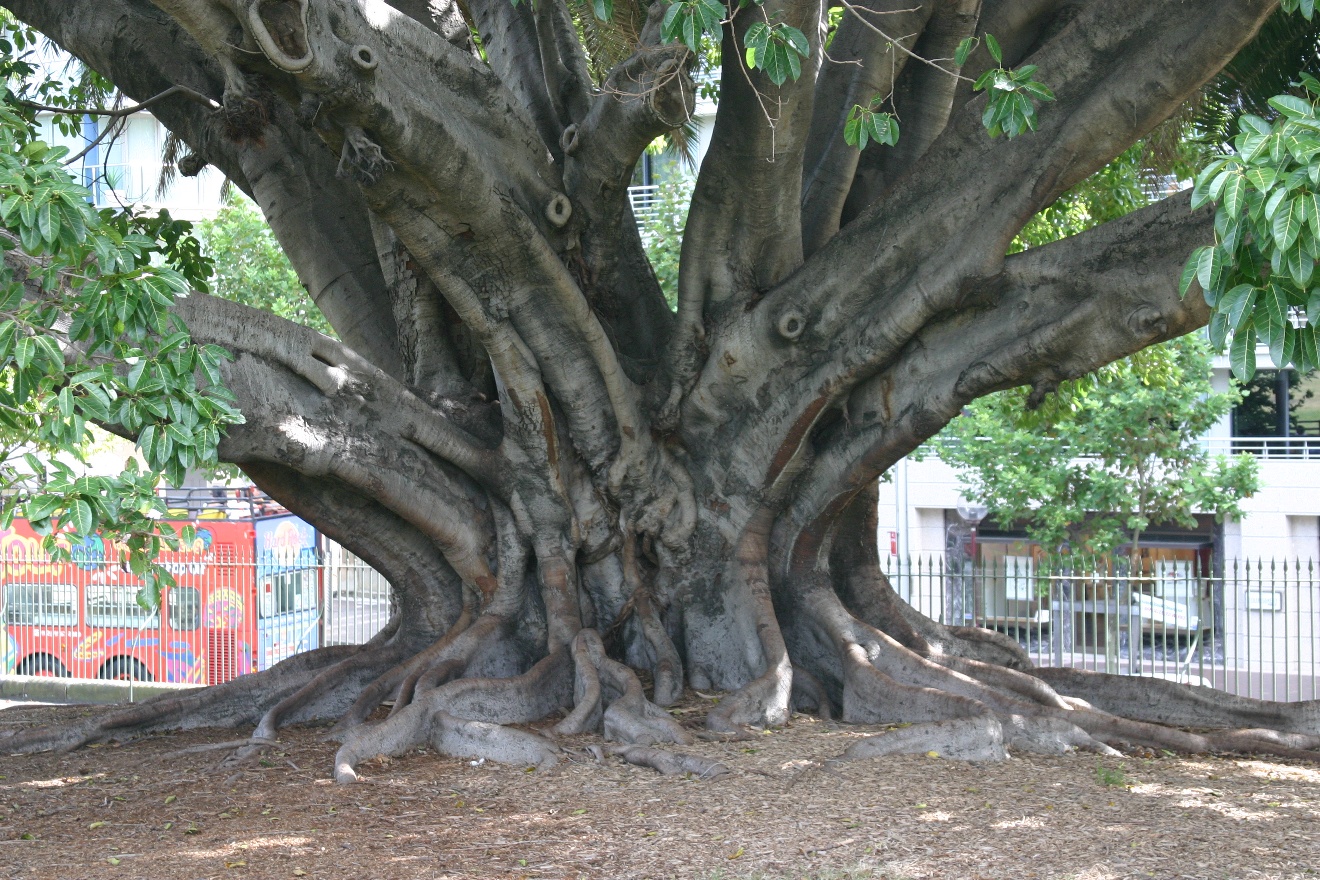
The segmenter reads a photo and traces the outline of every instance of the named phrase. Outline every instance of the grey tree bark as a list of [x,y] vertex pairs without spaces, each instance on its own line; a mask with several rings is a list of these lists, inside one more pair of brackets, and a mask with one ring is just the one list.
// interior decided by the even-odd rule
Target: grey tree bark
[[[593,730],[628,746],[687,742],[692,735],[662,711],[688,685],[729,691],[706,721],[716,733],[784,723],[795,708],[860,722],[912,722],[902,735],[855,748],[855,756],[919,749],[989,759],[1017,749],[1051,752],[1133,743],[1186,751],[1230,748],[1312,756],[1320,743],[1320,705],[1212,700],[1192,688],[1035,669],[1014,642],[984,631],[943,627],[918,615],[892,591],[876,565],[875,481],[980,394],[1027,383],[1039,392],[1208,320],[1200,296],[1177,297],[1176,275],[1187,252],[1210,237],[1211,219],[1179,196],[1063,242],[1006,258],[1008,242],[1032,216],[1174,112],[1248,40],[1276,3],[1236,0],[1190,11],[1180,0],[863,2],[824,53],[824,8],[814,0],[767,0],[764,9],[808,33],[812,50],[799,80],[778,87],[744,63],[740,37],[762,8],[734,13],[725,28],[722,98],[685,237],[676,314],[669,311],[645,257],[625,190],[643,148],[692,112],[694,58],[659,37],[665,2],[653,3],[629,56],[596,82],[563,2],[316,0],[5,0],[1,3],[139,99],[178,82],[220,101],[216,113],[184,100],[160,104],[160,117],[199,157],[220,168],[260,205],[341,341],[200,293],[176,306],[198,341],[220,343],[236,355],[225,376],[248,420],[225,437],[221,453],[289,507],[385,572],[401,600],[394,624],[367,647],[320,651],[220,688],[6,741],[8,751],[67,746],[182,724],[254,724],[260,742],[296,719],[333,716],[343,745],[333,773],[350,782],[361,759],[427,742],[449,752],[538,765],[557,760],[555,736]],[[1035,63],[1058,96],[1029,136],[995,141],[979,125],[983,104],[948,58],[960,39],[994,30],[1010,64]],[[847,112],[878,88],[905,122],[899,148],[857,152],[842,142]],[[648,766],[719,772],[648,748],[615,751]],[[367,721],[384,700],[395,701],[387,721]],[[552,720],[539,735],[505,726]],[[893,42],[862,22],[891,22]]]

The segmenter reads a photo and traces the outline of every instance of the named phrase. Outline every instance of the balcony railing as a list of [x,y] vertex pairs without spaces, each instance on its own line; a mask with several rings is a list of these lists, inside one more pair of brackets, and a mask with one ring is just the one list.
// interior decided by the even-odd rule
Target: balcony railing
[[1246,453],[1262,459],[1313,460],[1320,460],[1320,436],[1306,436],[1289,437],[1220,437],[1204,438],[1202,442],[1207,450],[1213,455]]

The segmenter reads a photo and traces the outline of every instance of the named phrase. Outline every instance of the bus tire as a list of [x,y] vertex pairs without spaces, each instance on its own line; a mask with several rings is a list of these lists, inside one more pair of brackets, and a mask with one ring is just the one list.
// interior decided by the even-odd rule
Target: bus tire
[[145,666],[135,659],[128,657],[112,658],[104,664],[98,674],[99,679],[146,682],[152,682],[153,678]]
[[35,654],[29,656],[19,663],[16,671],[18,675],[64,678],[71,677],[66,667],[55,657],[45,654]]

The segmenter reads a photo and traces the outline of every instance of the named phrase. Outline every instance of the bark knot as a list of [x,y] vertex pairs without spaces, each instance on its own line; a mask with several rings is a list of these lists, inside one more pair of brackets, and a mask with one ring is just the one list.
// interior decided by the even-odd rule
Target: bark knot
[[356,45],[351,50],[350,55],[353,62],[358,68],[364,72],[369,72],[374,71],[377,67],[379,62],[372,49],[365,45]]
[[1162,336],[1168,332],[1168,322],[1164,315],[1157,309],[1148,305],[1141,305],[1130,314],[1127,322],[1130,330],[1139,337]]
[[789,341],[796,341],[802,334],[806,328],[806,318],[798,309],[789,308],[779,318],[777,324],[778,333],[785,339]]
[[545,212],[547,218],[556,228],[561,228],[567,224],[572,215],[572,204],[568,197],[562,193],[556,193],[550,200],[546,207]]

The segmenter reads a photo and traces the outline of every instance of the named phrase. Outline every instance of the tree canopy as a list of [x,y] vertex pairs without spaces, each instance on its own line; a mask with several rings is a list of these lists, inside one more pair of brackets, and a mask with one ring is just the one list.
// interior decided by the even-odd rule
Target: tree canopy
[[[838,16],[817,0],[511,3],[507,0],[3,0],[2,5],[152,110],[187,148],[180,170],[214,165],[258,205],[336,339],[244,304],[195,292],[171,305],[195,344],[224,346],[234,360],[213,362],[243,417],[219,438],[218,455],[388,576],[399,602],[392,625],[365,647],[321,649],[207,692],[7,739],[8,750],[68,746],[180,724],[255,723],[257,746],[292,719],[338,717],[336,779],[352,781],[363,758],[428,742],[443,751],[535,765],[557,760],[560,735],[600,731],[622,758],[673,769],[675,756],[639,745],[689,742],[695,734],[664,711],[685,685],[727,691],[706,718],[707,736],[787,723],[792,710],[914,725],[869,747],[999,759],[1007,749],[1111,751],[1115,742],[1174,749],[1316,750],[1320,703],[1270,704],[1213,696],[1168,682],[1036,668],[1016,642],[996,633],[945,626],[908,609],[877,570],[876,479],[980,396],[1025,385],[1032,401],[1106,363],[1204,326],[1226,301],[1225,268],[1249,246],[1276,182],[1303,219],[1312,151],[1305,97],[1292,96],[1197,187],[1198,204],[1271,161],[1288,167],[1281,180],[1232,186],[1245,217],[1216,222],[1184,193],[1049,245],[1008,252],[1031,219],[1182,109],[1276,11],[1269,0],[1237,0],[1190,9],[1175,0],[847,2]],[[671,312],[632,215],[626,187],[645,147],[689,118],[701,63],[719,60],[719,108],[688,212]],[[1277,306],[1301,300],[1300,233],[1283,237]],[[1306,335],[1272,312],[1284,352],[1306,352]],[[1178,269],[1202,245],[1182,292]],[[367,722],[385,699],[395,706],[387,721]]]
[[1023,524],[1029,537],[1051,553],[1066,543],[1076,552],[1106,555],[1125,543],[1135,554],[1143,533],[1152,525],[1194,527],[1197,512],[1217,517],[1239,516],[1238,502],[1258,489],[1256,461],[1245,453],[1233,459],[1208,454],[1201,439],[1240,397],[1236,392],[1216,392],[1212,387],[1208,346],[1194,337],[1182,337],[1102,368],[1086,377],[1066,383],[1036,410],[1027,410],[1025,389],[1002,392],[973,402],[964,414],[952,421],[935,445],[941,458],[961,468],[965,495],[987,505],[1000,524]]

